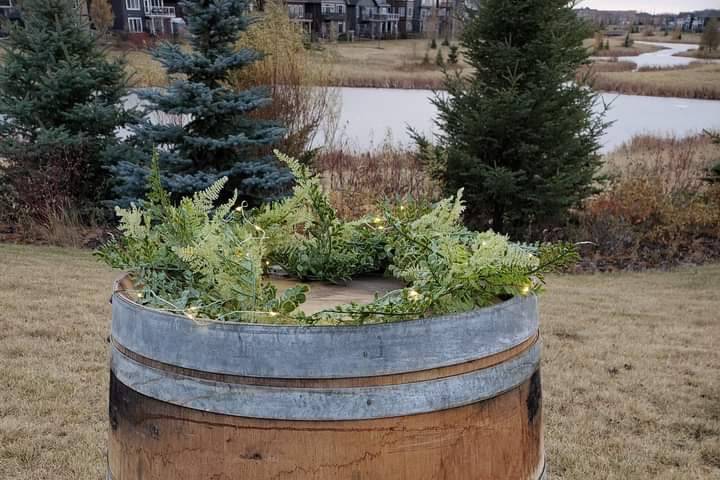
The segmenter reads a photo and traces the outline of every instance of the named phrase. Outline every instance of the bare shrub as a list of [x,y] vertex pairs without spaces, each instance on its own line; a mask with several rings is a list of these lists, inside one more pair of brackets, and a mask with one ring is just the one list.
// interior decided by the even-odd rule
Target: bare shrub
[[599,31],[594,34],[593,43],[593,51],[598,52],[604,49],[604,36],[603,32]]
[[[21,155],[3,160],[0,181],[4,184],[6,192],[12,192],[12,206],[16,218],[25,217],[40,218],[60,205],[72,204],[76,198],[89,198],[92,196],[85,190],[98,188],[86,181],[86,145],[56,145],[52,150],[45,148],[29,148]],[[4,208],[10,208],[7,203]]]
[[22,158],[4,159],[0,171],[0,222],[11,225],[12,240],[63,246],[80,247],[103,235],[103,229],[96,225],[104,220],[104,210],[99,206],[79,202],[78,198],[88,198],[87,190],[97,188],[87,178],[84,159],[86,154],[84,145],[56,146],[53,150],[43,149],[39,152],[29,149]]
[[97,33],[100,38],[104,38],[109,33],[113,26],[114,20],[114,16],[110,0],[91,0],[89,11],[89,15],[92,23],[95,28]]
[[598,246],[590,257],[591,262],[622,268],[638,268],[664,266],[686,261],[700,263],[720,256],[720,187],[703,181],[703,177],[715,154],[715,148],[707,137],[700,136],[683,139],[640,136],[623,146],[607,158],[606,172],[612,179],[603,192],[589,199],[577,215],[578,229],[574,234],[574,238],[593,241]]
[[291,21],[286,8],[280,0],[271,0],[265,3],[265,11],[240,39],[238,47],[254,49],[266,55],[263,59],[230,75],[229,83],[233,88],[244,89],[263,85],[270,89],[272,104],[258,111],[257,117],[277,120],[289,130],[281,149],[290,155],[299,156],[312,141],[322,123],[337,116],[339,97],[337,90],[328,86],[331,74],[329,64],[312,61],[304,46],[306,39],[301,26]]
[[55,202],[54,204],[35,218],[22,222],[20,233],[23,240],[31,242],[64,247],[79,248],[98,245],[105,232],[103,228],[99,227],[90,219],[70,203]]
[[706,24],[702,34],[700,43],[702,48],[710,53],[716,50],[720,47],[720,24],[717,18],[712,18]]
[[321,174],[326,185],[331,192],[332,199],[341,216],[348,218],[356,218],[373,210],[378,201],[385,199],[395,202],[412,201],[430,201],[438,198],[440,191],[439,186],[425,172],[421,162],[414,153],[394,144],[390,138],[386,138],[383,144],[367,152],[359,152],[349,148],[347,144],[320,153],[314,163],[315,169]]

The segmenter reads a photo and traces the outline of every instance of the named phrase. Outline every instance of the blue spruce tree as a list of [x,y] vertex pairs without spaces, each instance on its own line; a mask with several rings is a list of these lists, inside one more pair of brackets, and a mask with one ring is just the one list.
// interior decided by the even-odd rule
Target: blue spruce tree
[[111,169],[116,179],[115,191],[118,203],[124,204],[144,196],[152,151],[157,148],[165,187],[174,195],[182,195],[205,188],[224,175],[230,178],[229,186],[238,190],[241,196],[253,202],[281,195],[292,183],[292,175],[270,154],[272,146],[282,139],[285,131],[277,122],[253,118],[253,112],[271,102],[268,91],[260,86],[239,92],[231,89],[224,82],[231,71],[238,71],[261,58],[261,54],[255,50],[235,48],[238,37],[249,25],[246,0],[186,0],[181,3],[188,26],[192,49],[188,51],[175,44],[164,43],[153,53],[174,81],[166,91],[145,91],[139,97],[146,102],[145,112],[156,118],[176,118],[175,122],[147,120],[133,129],[128,141],[112,153],[116,161]]

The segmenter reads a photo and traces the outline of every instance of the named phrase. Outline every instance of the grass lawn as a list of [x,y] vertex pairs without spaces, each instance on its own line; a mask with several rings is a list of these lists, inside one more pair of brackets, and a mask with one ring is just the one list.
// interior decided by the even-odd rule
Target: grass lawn
[[[550,290],[541,300],[544,341],[544,390],[547,453],[553,479],[719,479],[720,471],[720,319],[717,312],[720,305],[720,264],[698,268],[686,268],[670,273],[659,272],[552,277]],[[107,398],[107,337],[110,323],[109,292],[116,273],[98,264],[88,252],[46,247],[0,245],[0,478],[4,480],[79,480],[104,478]]]

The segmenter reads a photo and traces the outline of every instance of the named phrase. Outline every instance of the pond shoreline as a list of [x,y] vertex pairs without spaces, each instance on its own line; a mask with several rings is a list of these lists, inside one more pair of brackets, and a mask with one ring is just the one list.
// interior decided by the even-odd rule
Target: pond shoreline
[[[683,70],[694,64],[714,63],[713,61],[694,57],[681,56],[682,53],[696,49],[698,45],[687,43],[666,43],[654,41],[635,41],[640,44],[651,44],[659,48],[654,51],[631,56],[609,57],[592,57],[595,65],[602,64],[624,63],[635,64],[633,76],[619,75],[620,71],[598,71],[598,78],[594,90],[600,93],[611,93],[642,96],[713,100],[720,100],[714,89],[704,89],[696,85],[695,72],[686,72],[687,84],[681,88],[663,88],[661,79],[656,78],[655,72],[640,69]],[[335,78],[326,86],[341,88],[391,89],[404,90],[425,90],[444,91],[444,78],[418,78],[411,80],[386,77],[369,76],[365,78],[353,76],[342,78]],[[647,83],[658,84],[648,88]],[[718,74],[718,84],[720,84],[720,74]]]

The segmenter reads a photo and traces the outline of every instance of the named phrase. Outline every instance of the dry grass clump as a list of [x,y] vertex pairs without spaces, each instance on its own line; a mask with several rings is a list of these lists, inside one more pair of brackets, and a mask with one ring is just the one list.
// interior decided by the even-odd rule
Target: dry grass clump
[[110,50],[109,55],[124,58],[127,63],[125,68],[130,76],[130,82],[133,87],[163,87],[168,85],[168,79],[165,70],[159,62],[154,59],[147,49],[140,48],[126,49],[115,49]]
[[704,181],[708,169],[720,156],[720,149],[704,136],[681,139],[639,136],[607,157],[605,173],[612,178],[605,190],[587,201],[582,211],[578,212],[579,226],[574,238],[593,241],[597,246],[593,253],[586,256],[586,262],[594,263],[597,268],[641,268],[672,265],[678,262],[702,263],[720,256],[720,185],[712,185]]
[[605,156],[605,173],[627,176],[648,170],[654,171],[656,176],[662,179],[667,191],[682,190],[694,190],[700,188],[704,185],[703,178],[705,170],[720,156],[720,151],[708,135],[697,135],[686,137],[642,135],[638,135]]
[[357,218],[373,210],[379,201],[386,199],[396,202],[405,201],[435,201],[441,193],[439,185],[427,176],[419,159],[411,152],[394,144],[389,140],[382,145],[368,152],[356,152],[346,146],[321,152],[315,161],[314,167],[321,175],[325,184],[331,192],[331,198],[340,215],[345,218]]
[[67,204],[59,207],[46,210],[42,214],[32,218],[24,217],[18,221],[7,225],[5,229],[0,230],[0,241],[78,248],[92,248],[100,244],[107,235],[108,228],[98,224],[92,216],[84,215],[71,205]]
[[720,64],[712,63],[700,63],[682,67],[654,69],[646,69],[642,72],[601,72],[594,76],[593,87],[598,90],[634,95],[677,97],[716,100],[720,99]]
[[578,69],[576,76],[578,82],[589,84],[591,84],[598,73],[609,72],[623,72],[636,70],[637,66],[634,62],[624,61],[609,61],[597,60]]
[[[541,300],[544,343],[543,370],[545,441],[551,478],[562,480],[708,479],[720,477],[720,375],[720,352],[716,344],[720,334],[720,319],[717,314],[717,280],[720,276],[720,265],[674,271],[551,277],[549,290]],[[104,478],[107,431],[107,339],[110,318],[109,291],[116,274],[93,260],[88,252],[65,249],[0,244],[0,425],[0,477],[4,480],[81,480]]]

